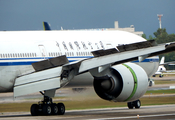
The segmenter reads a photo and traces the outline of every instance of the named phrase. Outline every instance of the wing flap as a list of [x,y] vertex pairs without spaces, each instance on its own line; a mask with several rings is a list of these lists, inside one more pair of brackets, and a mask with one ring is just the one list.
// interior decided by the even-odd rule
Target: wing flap
[[48,59],[34,63],[32,63],[32,65],[35,70],[36,71],[40,71],[48,69],[59,66],[63,65],[69,62],[66,56],[64,55],[62,56],[57,57],[49,59]]
[[14,87],[14,97],[20,96],[22,95],[29,94],[35,92],[46,90],[59,88],[60,86],[60,79],[61,79],[60,77],[62,69],[62,67],[55,67],[57,68],[47,69],[49,70],[44,70],[39,72],[35,72],[30,74],[21,76],[16,79]]
[[53,89],[59,88],[60,86],[60,77],[58,78],[54,78],[41,81],[36,81],[32,83],[22,85],[18,86],[15,86],[14,89],[14,97],[16,97],[32,93],[40,91],[48,90]]

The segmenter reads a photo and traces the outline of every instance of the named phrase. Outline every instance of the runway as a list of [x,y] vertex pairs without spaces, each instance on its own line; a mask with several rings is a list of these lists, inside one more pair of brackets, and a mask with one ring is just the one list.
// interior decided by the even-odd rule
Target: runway
[[[173,105],[165,105],[147,106],[143,106],[142,105],[140,109],[129,109],[126,107],[106,108],[97,109],[79,110],[66,110],[66,111],[65,115],[47,116],[31,116],[29,112],[8,112],[0,113],[0,119],[7,120],[17,120],[15,119],[21,120],[25,119],[26,120],[60,120],[62,119],[69,120],[115,120],[119,119],[122,120],[133,120],[137,119],[152,120],[174,120],[175,118],[175,104],[171,104]],[[26,97],[21,97],[17,99],[19,100],[13,101],[13,93],[1,93],[0,96],[0,103],[7,103],[31,101],[35,102],[41,99],[43,97],[39,93],[28,95],[27,96],[27,98],[36,98],[34,99],[23,99],[26,98]],[[61,91],[57,91],[56,96],[67,96],[67,93],[71,94],[75,93],[70,89],[62,89]],[[170,85],[175,85],[175,84],[169,84],[165,85],[156,85],[150,88],[152,89],[169,88]],[[155,94],[154,97],[158,97]],[[174,80],[174,76],[172,79]]]
[[53,116],[31,116],[29,112],[18,112],[8,113],[4,113],[0,115],[0,119],[7,120],[12,120],[16,119],[21,120],[25,119],[26,120],[28,119],[33,120],[56,120],[66,119],[67,120],[109,120],[118,120],[116,119],[125,120],[125,119],[130,120],[138,119],[151,120],[174,120],[175,118],[175,104],[171,105],[165,105],[147,106],[143,106],[139,109],[129,109],[125,107],[109,108],[97,109],[79,110],[70,110],[66,111],[65,115],[57,116],[59,115]]

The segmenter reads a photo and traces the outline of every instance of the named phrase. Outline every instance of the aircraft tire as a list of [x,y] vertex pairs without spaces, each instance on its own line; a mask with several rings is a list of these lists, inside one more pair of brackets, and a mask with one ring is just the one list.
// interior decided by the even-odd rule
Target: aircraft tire
[[51,106],[47,104],[44,104],[42,110],[43,110],[43,114],[46,115],[51,115],[52,111]]
[[129,109],[133,109],[134,106],[133,106],[132,102],[128,102],[127,105]]
[[38,110],[39,106],[36,104],[32,104],[30,111],[32,116],[37,116],[38,114]]
[[65,111],[65,105],[63,103],[59,103],[57,104],[58,108],[58,115],[64,115]]
[[134,105],[136,109],[139,109],[141,105],[141,104],[140,100],[137,100],[133,102]]
[[58,113],[58,105],[54,103],[51,105],[51,109],[52,115],[57,115]]

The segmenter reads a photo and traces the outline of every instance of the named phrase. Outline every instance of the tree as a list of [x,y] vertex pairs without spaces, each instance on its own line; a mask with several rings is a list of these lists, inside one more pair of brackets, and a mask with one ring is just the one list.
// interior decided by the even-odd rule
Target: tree
[[149,40],[153,40],[154,38],[153,39],[152,35],[149,35]]
[[[155,31],[154,34],[156,38],[155,39],[158,44],[171,42],[175,41],[175,34],[169,34],[167,33],[165,28],[161,29],[159,28],[156,33]],[[163,56],[165,56],[165,62],[168,62],[175,61],[175,52],[171,52],[171,53],[164,54],[159,56],[161,58]],[[173,66],[170,66],[166,65],[165,67],[168,69],[173,69]]]
[[162,34],[167,34],[168,36],[168,33],[167,33],[165,28],[161,29],[160,27],[157,31],[158,32],[154,32],[154,34],[156,38],[160,36],[162,36]]
[[142,34],[142,37],[146,39],[147,39],[146,36],[146,34]]
[[167,33],[165,28],[161,29],[160,28],[156,31],[158,32],[154,32],[155,38],[156,36],[156,41],[158,44],[162,43],[166,43],[167,41],[167,39],[168,33]]

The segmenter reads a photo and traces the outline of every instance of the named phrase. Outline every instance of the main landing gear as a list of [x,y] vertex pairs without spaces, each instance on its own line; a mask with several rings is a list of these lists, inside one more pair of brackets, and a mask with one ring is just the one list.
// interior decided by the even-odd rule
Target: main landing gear
[[127,105],[129,109],[133,109],[135,107],[137,109],[139,109],[141,105],[141,104],[140,100],[135,100],[137,101],[129,102],[128,101]]
[[38,104],[33,104],[31,107],[30,111],[32,116],[45,115],[63,115],[65,112],[65,107],[63,103],[59,103],[57,104],[52,102],[52,98],[45,96],[44,95],[44,100],[39,102]]

